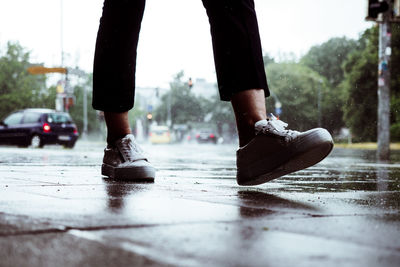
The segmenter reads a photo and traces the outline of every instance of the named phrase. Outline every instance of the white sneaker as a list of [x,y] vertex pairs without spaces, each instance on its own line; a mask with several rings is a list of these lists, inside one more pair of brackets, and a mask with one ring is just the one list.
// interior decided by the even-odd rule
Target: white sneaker
[[237,181],[239,185],[254,185],[261,184],[282,176],[311,166],[319,162],[327,156],[331,151],[333,147],[333,141],[329,132],[325,129],[321,128],[317,128],[302,132],[294,131],[285,129],[287,124],[273,117],[269,119],[257,122],[255,126],[256,136],[246,145],[238,149],[237,154]]
[[128,134],[123,138],[116,141],[114,147],[107,147],[104,151],[102,170],[102,175],[115,179],[133,180],[140,180],[152,182],[155,177],[155,169],[144,156],[142,150],[136,142],[132,134]]

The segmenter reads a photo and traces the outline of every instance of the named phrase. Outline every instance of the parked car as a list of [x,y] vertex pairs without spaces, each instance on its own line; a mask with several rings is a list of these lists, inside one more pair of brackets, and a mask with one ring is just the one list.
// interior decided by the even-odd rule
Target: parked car
[[78,137],[78,129],[68,113],[64,112],[59,112],[49,109],[26,109],[13,112],[0,122],[0,144],[15,145],[26,147],[31,146],[40,148],[48,144],[60,144],[68,148],[73,148]]
[[150,137],[150,142],[153,144],[169,143],[171,142],[171,138],[170,133],[168,126],[152,126],[149,133]]
[[210,129],[200,129],[196,135],[196,139],[198,143],[212,143],[216,144],[217,142],[217,137],[215,133]]

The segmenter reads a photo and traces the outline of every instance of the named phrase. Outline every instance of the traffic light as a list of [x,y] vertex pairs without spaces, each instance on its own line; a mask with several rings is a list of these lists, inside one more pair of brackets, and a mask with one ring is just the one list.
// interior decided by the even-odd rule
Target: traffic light
[[382,13],[386,12],[389,8],[389,4],[386,1],[386,0],[381,1],[377,0],[368,0],[368,14],[366,18],[366,20],[376,21],[378,17],[379,14]]
[[188,82],[188,86],[190,90],[193,86],[193,83],[192,78],[189,78]]
[[400,22],[400,0],[368,0],[368,5],[367,9],[368,14],[365,20],[382,22],[382,17],[378,15],[387,12],[389,13],[388,16],[390,22]]

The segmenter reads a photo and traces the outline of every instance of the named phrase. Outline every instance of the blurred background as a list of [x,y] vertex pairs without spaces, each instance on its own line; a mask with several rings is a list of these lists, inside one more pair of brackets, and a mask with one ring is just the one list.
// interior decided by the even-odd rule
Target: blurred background
[[[377,138],[377,108],[379,27],[375,21],[366,21],[369,0],[338,0],[334,1],[302,0],[273,1],[265,0],[255,0],[264,56],[265,68],[272,95],[267,100],[267,110],[289,124],[289,128],[303,130],[320,126],[328,129],[334,136],[337,142],[374,142]],[[229,103],[220,102],[217,89],[208,20],[201,0],[148,0],[144,17],[138,51],[137,72],[137,88],[135,106],[130,115],[133,130],[139,141],[157,143],[189,142],[236,143],[236,129],[233,112]],[[75,0],[16,0],[10,1],[0,0],[0,118],[4,119],[9,113],[26,108],[48,108],[68,112],[77,126],[81,138],[104,140],[105,130],[102,113],[91,109],[92,67],[95,41],[103,4],[102,0],[79,1]],[[400,24],[391,24],[391,68],[390,129],[392,141],[400,141]]]

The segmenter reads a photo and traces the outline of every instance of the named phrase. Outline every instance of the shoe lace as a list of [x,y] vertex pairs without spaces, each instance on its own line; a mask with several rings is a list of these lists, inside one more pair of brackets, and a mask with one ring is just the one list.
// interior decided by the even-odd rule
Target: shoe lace
[[[142,154],[143,151],[141,149],[131,138],[123,138],[120,143],[119,150],[126,162],[127,161],[133,161],[136,159],[138,154]],[[136,154],[136,157],[133,155]]]
[[296,137],[299,133],[298,131],[291,130],[285,128],[289,125],[288,124],[278,119],[272,114],[270,114],[268,119],[267,117],[267,124],[261,126],[260,128],[256,129],[256,135],[263,134],[272,134],[280,136],[285,138],[285,141],[289,141]]

